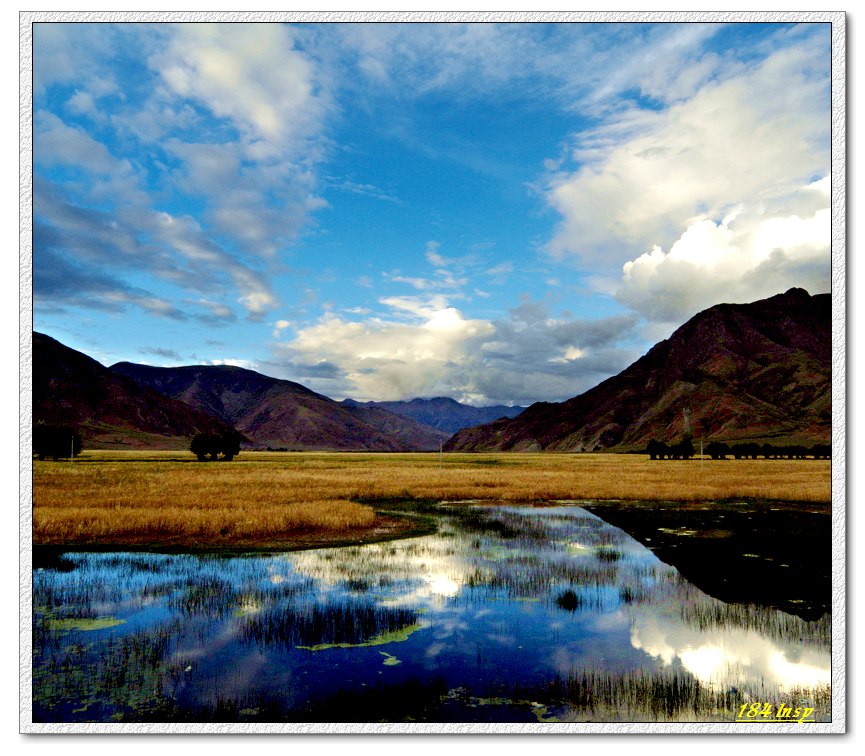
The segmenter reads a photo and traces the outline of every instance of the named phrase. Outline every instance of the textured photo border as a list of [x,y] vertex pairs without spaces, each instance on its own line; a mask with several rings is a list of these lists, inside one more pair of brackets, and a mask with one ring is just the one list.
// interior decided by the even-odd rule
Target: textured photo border
[[38,22],[309,22],[506,22],[607,23],[648,22],[831,23],[831,37],[831,183],[832,233],[831,256],[832,342],[832,723],[762,725],[760,733],[787,734],[825,734],[846,733],[847,671],[846,622],[847,609],[846,570],[847,501],[846,458],[846,314],[846,13],[787,11],[763,12],[363,12],[353,11],[311,12],[36,12],[19,12],[19,345],[19,673],[19,724],[21,733],[68,734],[281,734],[534,734],[754,734],[754,729],[731,723],[654,724],[650,723],[533,724],[363,723],[335,724],[158,724],[66,723],[36,724],[32,722],[32,332],[33,299],[32,282],[32,24]]

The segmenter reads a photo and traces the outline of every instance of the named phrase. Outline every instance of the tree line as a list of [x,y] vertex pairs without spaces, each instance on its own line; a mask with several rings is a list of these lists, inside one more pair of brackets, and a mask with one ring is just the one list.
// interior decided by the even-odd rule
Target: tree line
[[[725,459],[731,456],[737,459],[803,459],[807,458],[820,459],[831,459],[831,444],[819,444],[808,447],[803,445],[776,445],[747,442],[730,445],[726,443],[712,441],[703,448],[703,454],[715,459]],[[690,459],[696,452],[690,439],[671,445],[652,439],[647,445],[645,452],[652,459]]]
[[[69,459],[78,456],[83,448],[83,442],[79,433],[72,427],[51,425],[38,423],[33,426],[32,445],[32,454],[40,460],[50,459],[56,461],[60,459]],[[230,461],[240,453],[241,435],[234,430],[219,434],[200,433],[191,438],[190,451],[197,456],[199,461],[220,460]]]

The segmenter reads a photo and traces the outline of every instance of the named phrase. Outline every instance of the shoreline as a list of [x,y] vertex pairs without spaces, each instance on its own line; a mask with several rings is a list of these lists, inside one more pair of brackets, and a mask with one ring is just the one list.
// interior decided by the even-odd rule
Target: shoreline
[[[104,541],[31,542],[33,556],[78,552],[150,552],[172,554],[208,554],[225,557],[258,553],[265,554],[371,544],[423,536],[436,532],[437,527],[432,510],[462,505],[481,506],[525,506],[550,507],[569,505],[584,506],[587,510],[616,508],[623,512],[653,510],[661,514],[674,510],[682,512],[748,507],[789,511],[831,517],[831,504],[821,502],[754,498],[747,500],[636,500],[622,499],[517,501],[500,499],[449,501],[440,502],[407,500],[400,502],[387,501],[388,510],[376,510],[374,524],[349,532],[331,532],[309,529],[286,533],[284,537],[234,539],[227,537],[193,540],[181,535],[160,539],[141,537]],[[401,503],[406,509],[398,509]]]
[[80,552],[150,552],[174,554],[210,554],[228,557],[236,555],[259,553],[276,553],[369,544],[422,536],[435,532],[435,527],[428,517],[420,517],[411,513],[389,512],[385,515],[377,513],[373,525],[350,532],[336,532],[329,534],[325,531],[300,531],[286,533],[284,538],[260,538],[236,539],[224,538],[200,539],[195,543],[181,535],[163,539],[130,538],[110,542],[100,541],[32,542],[33,554]]

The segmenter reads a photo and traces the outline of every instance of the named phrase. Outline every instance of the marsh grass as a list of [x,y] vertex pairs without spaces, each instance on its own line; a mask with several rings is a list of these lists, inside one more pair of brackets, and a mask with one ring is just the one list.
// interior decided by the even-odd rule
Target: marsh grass
[[830,499],[830,461],[815,460],[652,461],[638,455],[511,454],[507,455],[295,453],[245,452],[233,462],[203,464],[192,461],[189,453],[88,451],[73,463],[33,462],[33,544],[163,543],[194,544],[269,541],[297,532],[344,534],[377,527],[376,511],[396,501],[529,501],[613,499],[682,501],[751,498],[827,503]]
[[368,602],[344,601],[323,605],[309,605],[300,607],[292,605],[275,606],[249,616],[242,631],[242,637],[247,641],[262,645],[279,644],[289,649],[296,647],[317,650],[327,647],[345,647],[369,645],[377,637],[395,634],[418,626],[418,614],[416,610],[399,607],[379,606]]

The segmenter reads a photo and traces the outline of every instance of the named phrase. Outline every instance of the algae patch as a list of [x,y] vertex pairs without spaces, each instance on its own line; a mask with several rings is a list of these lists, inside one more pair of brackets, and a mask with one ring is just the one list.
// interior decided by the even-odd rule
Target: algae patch
[[401,664],[401,660],[394,656],[386,652],[380,651],[380,654],[385,657],[382,663],[386,666],[395,666]]
[[83,631],[87,632],[101,630],[117,626],[125,623],[126,621],[114,617],[104,616],[106,617],[88,618],[47,618],[47,624],[50,629],[60,632],[69,631]]
[[[328,643],[311,646],[296,646],[296,648],[311,651],[320,651],[335,648],[357,648],[377,646],[392,643],[405,641],[414,633],[427,626],[417,623],[397,630],[386,632],[371,638],[367,641],[359,643]],[[399,660],[390,663],[392,664],[399,663]]]

